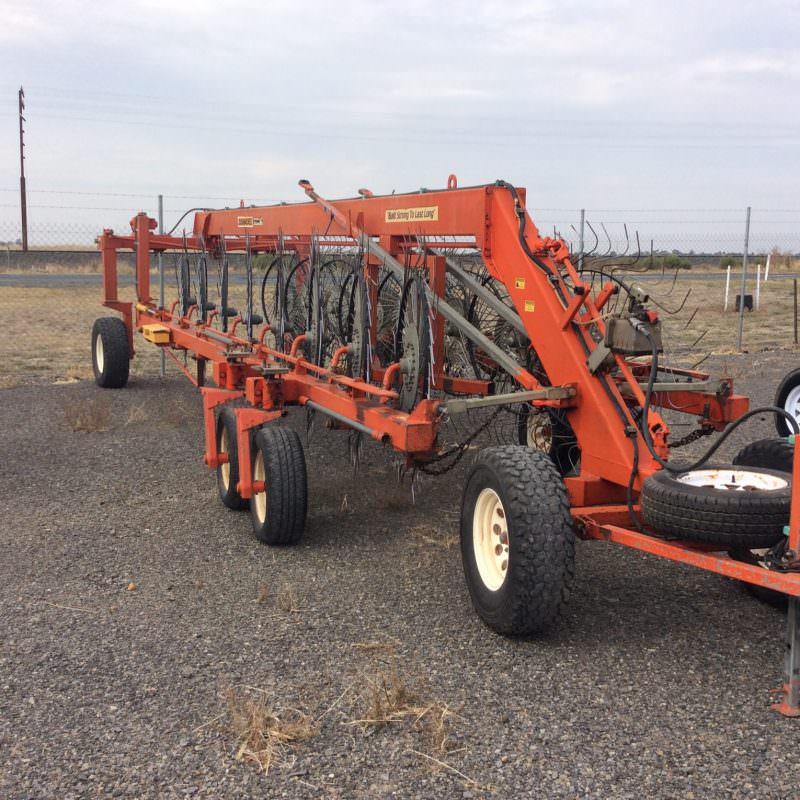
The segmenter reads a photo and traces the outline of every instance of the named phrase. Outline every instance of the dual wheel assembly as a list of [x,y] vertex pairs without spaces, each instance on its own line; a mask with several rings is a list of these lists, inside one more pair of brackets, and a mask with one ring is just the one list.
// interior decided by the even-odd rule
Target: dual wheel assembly
[[228,458],[215,469],[219,496],[224,505],[233,510],[243,510],[249,508],[255,535],[262,542],[269,545],[292,545],[300,541],[304,530],[307,508],[307,477],[304,453],[300,438],[294,430],[270,423],[250,435],[252,440],[253,493],[249,501],[242,498],[237,490],[240,477],[238,457],[236,415],[233,408],[224,405],[217,417],[216,434],[218,452]]

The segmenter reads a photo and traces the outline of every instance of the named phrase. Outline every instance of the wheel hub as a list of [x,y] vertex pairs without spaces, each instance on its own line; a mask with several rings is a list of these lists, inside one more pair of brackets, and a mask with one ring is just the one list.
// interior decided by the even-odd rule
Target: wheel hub
[[104,351],[102,339],[102,336],[98,335],[95,342],[95,358],[98,372],[102,373],[104,369]]
[[508,523],[501,499],[492,488],[484,488],[478,496],[473,515],[473,546],[475,558],[481,580],[490,591],[497,591],[504,582],[508,571],[509,551],[509,540]]
[[[254,493],[253,497],[255,505],[255,511],[258,521],[263,524],[267,516],[267,496],[266,485],[263,491]],[[259,448],[255,458],[253,474],[253,482],[265,482],[265,467],[263,454]]]
[[553,430],[552,421],[548,412],[540,412],[532,409],[529,413],[526,426],[527,445],[533,448],[546,453],[551,453],[553,442]]
[[773,491],[784,488],[788,485],[786,480],[778,476],[748,470],[733,468],[710,469],[694,470],[677,476],[677,481],[689,486],[713,488],[722,491],[744,491],[748,492],[761,491]]
[[401,361],[402,383],[399,393],[399,405],[402,410],[410,411],[415,404],[418,392],[420,372],[419,336],[415,325],[407,324],[403,329],[402,339],[403,343],[403,349]]
[[784,410],[800,423],[800,384],[789,391],[784,402]]

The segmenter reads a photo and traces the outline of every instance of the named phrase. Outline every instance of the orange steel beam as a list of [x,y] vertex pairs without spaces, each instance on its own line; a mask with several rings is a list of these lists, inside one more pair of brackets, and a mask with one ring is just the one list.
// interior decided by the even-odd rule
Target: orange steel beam
[[[577,399],[569,417],[581,449],[581,477],[587,481],[597,477],[620,486],[627,485],[633,459],[633,439],[638,440],[639,472],[633,488],[657,468],[628,405],[632,402],[643,405],[643,393],[624,358],[616,354],[615,362],[630,399],[624,398],[615,379],[589,373],[586,357],[596,346],[585,324],[577,325],[570,320],[582,310],[581,322],[594,321],[602,333],[605,326],[594,300],[570,261],[568,250],[562,241],[542,236],[524,209],[525,191],[502,184],[385,196],[368,196],[328,202],[318,196],[308,182],[301,183],[313,202],[195,213],[193,234],[188,239],[191,247],[207,244],[212,250],[224,235],[226,248],[249,237],[252,246],[274,247],[278,236],[301,247],[316,230],[340,243],[370,243],[370,260],[391,260],[393,270],[403,266],[395,260],[409,247],[429,246],[431,240],[471,241],[480,251],[490,272],[507,287],[513,304],[553,385],[577,385]],[[135,218],[138,279],[149,295],[149,270],[144,269],[144,247],[163,249],[180,246],[177,238],[153,235],[143,214]],[[186,334],[175,333],[175,343],[208,358],[220,358],[217,347],[198,341],[203,332],[190,327]],[[668,428],[653,408],[647,420],[656,449],[666,456]],[[248,368],[233,367],[224,373],[229,385],[265,359],[265,353],[256,347]],[[535,378],[520,365],[515,376],[523,388],[534,388]],[[716,415],[731,419],[743,409],[742,401]],[[119,237],[107,247],[123,245]],[[524,223],[524,240],[520,233],[520,221]]]
[[577,507],[572,509],[573,516],[581,527],[583,538],[616,543],[664,558],[696,567],[728,577],[784,593],[793,597],[800,597],[800,573],[776,571],[732,559],[725,552],[713,551],[708,547],[687,542],[668,540],[629,529],[615,522],[603,522],[604,517],[618,520],[628,514],[627,506]]

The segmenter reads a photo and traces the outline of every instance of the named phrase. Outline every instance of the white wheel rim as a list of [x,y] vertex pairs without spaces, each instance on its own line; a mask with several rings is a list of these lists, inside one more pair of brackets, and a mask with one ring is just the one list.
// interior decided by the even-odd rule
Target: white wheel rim
[[689,486],[714,488],[720,491],[775,491],[787,487],[789,482],[778,476],[743,469],[731,468],[719,468],[690,471],[677,476],[679,482]]
[[101,335],[97,335],[95,342],[95,357],[97,369],[99,373],[102,373],[104,369],[104,351],[102,339]]
[[[784,410],[800,423],[800,384],[791,389],[787,395],[784,405]],[[786,423],[787,427],[790,427],[787,421]]]
[[549,414],[535,411],[530,411],[527,419],[526,428],[526,444],[530,447],[546,453],[550,452],[552,448],[552,422]]
[[[266,486],[263,492],[253,492],[254,508],[257,519],[262,524],[266,521],[267,511],[267,503]],[[253,474],[253,481],[265,481],[265,471],[263,455],[260,449],[256,455]]]
[[484,488],[478,496],[473,515],[473,550],[480,577],[486,587],[491,591],[496,591],[502,586],[508,570],[509,544],[508,523],[502,503],[497,493],[492,488]]
[[[229,488],[230,482],[230,462],[220,463],[220,475],[223,486],[227,492]],[[219,450],[221,454],[228,454],[230,459],[229,440],[227,429],[223,426],[221,433]]]

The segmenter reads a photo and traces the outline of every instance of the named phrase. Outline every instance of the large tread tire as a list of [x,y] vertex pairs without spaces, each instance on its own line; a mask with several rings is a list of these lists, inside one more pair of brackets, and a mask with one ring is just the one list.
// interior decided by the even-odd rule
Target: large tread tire
[[[530,635],[543,632],[555,624],[570,594],[574,577],[575,535],[568,496],[562,479],[555,465],[545,453],[523,446],[501,446],[482,450],[467,480],[462,500],[461,521],[461,553],[467,586],[474,606],[481,619],[494,630],[507,635]],[[507,537],[508,547],[507,569],[499,587],[493,590],[483,580],[477,563],[475,538],[476,506],[484,489],[490,489],[498,495],[508,527]]]
[[794,446],[785,438],[779,439],[770,439],[758,440],[742,448],[733,459],[733,464],[738,465],[770,469],[792,474],[793,468]]
[[130,357],[128,334],[125,324],[122,320],[116,317],[106,317],[95,320],[92,330],[92,363],[96,384],[103,388],[123,388],[127,383],[129,377]]
[[[640,498],[642,514],[646,523],[658,532],[682,539],[717,545],[733,549],[754,549],[770,547],[782,538],[784,525],[788,522],[791,491],[791,479],[786,473],[773,470],[748,468],[749,471],[763,473],[783,479],[783,485],[775,490],[729,491],[706,486],[695,486],[680,482],[676,474],[661,469],[644,481]],[[708,465],[705,469],[732,468]]]
[[265,492],[254,493],[250,500],[250,507],[254,533],[259,540],[268,545],[292,545],[300,541],[304,530],[307,508],[307,475],[303,449],[299,436],[295,431],[275,425],[267,425],[256,433],[253,460],[253,480],[264,480]]
[[[797,391],[800,387],[800,367],[788,373],[783,379],[779,385],[775,396],[774,405],[783,409],[800,423],[800,395]],[[785,417],[775,414],[775,422],[778,435],[787,436],[794,433]]]
[[236,417],[234,408],[229,406],[223,406],[219,412],[216,424],[216,444],[218,452],[227,452],[229,459],[228,463],[219,465],[216,469],[216,476],[218,492],[221,501],[228,508],[234,510],[242,510],[248,507],[248,501],[240,496],[236,488],[240,478],[238,459],[238,451]]

